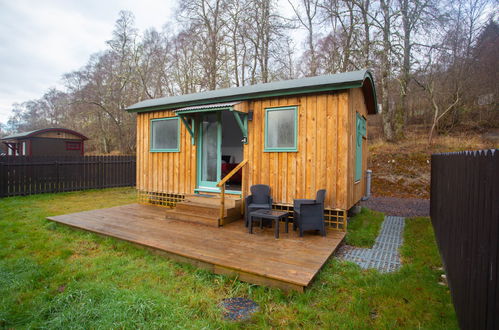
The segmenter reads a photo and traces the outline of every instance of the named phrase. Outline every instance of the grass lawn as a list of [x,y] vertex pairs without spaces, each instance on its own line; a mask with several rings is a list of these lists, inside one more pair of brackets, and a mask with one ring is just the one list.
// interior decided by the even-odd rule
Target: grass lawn
[[[458,328],[448,289],[438,284],[440,261],[430,223],[427,218],[408,219],[405,231],[405,241],[402,251],[405,264],[397,273],[381,274],[376,271],[362,271],[357,265],[333,259],[329,261],[308,290],[302,294],[257,286],[240,282],[234,278],[212,274],[189,265],[177,263],[125,242],[76,230],[44,220],[48,216],[130,203],[136,201],[133,189],[121,188],[107,190],[50,194],[0,199],[0,328],[232,328],[244,327],[253,328],[377,328]],[[217,305],[222,299],[237,296],[247,297],[256,301],[261,309],[251,320],[241,323],[224,321]],[[352,234],[357,229],[350,227]]]
[[350,219],[347,228],[347,234],[345,238],[345,244],[361,247],[370,248],[374,245],[376,237],[377,237],[382,223],[384,219],[384,213],[373,211],[363,207],[360,213]]

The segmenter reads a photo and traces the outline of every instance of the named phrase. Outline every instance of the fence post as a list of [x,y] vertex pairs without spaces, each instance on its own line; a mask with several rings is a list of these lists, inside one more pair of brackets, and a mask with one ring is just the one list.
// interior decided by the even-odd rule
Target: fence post
[[6,180],[7,170],[7,166],[4,165],[4,158],[3,155],[0,159],[0,197],[5,197],[7,194],[7,184]]
[[55,192],[58,192],[59,190],[59,162],[57,161],[55,161],[56,175],[56,179]]

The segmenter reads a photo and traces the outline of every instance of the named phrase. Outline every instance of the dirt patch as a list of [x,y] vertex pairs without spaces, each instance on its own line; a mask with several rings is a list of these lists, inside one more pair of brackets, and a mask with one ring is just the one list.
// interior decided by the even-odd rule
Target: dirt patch
[[422,198],[429,199],[430,175],[430,158],[431,156],[420,152],[416,153],[382,153],[373,153],[370,164],[373,169],[372,193],[377,196],[393,196],[405,198]]
[[488,133],[473,133],[467,132],[435,137],[433,146],[429,146],[427,142],[427,131],[419,127],[411,127],[407,130],[405,139],[397,143],[388,143],[380,139],[374,139],[369,142],[369,159],[368,168],[372,170],[372,195],[378,196],[405,198],[430,199],[430,193],[431,154],[437,153],[497,148],[498,146],[494,139],[490,139]]

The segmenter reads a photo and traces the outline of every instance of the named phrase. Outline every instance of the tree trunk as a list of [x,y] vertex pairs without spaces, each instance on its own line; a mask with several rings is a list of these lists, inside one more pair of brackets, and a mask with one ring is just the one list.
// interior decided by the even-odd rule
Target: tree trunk
[[370,24],[368,16],[369,8],[370,4],[370,0],[366,0],[363,4],[362,13],[362,17],[364,29],[364,46],[365,68],[369,68],[371,64],[370,61]]
[[395,137],[393,127],[394,116],[393,111],[390,106],[389,97],[389,87],[390,71],[391,69],[389,56],[391,48],[390,43],[390,11],[389,13],[390,0],[380,0],[380,4],[383,14],[384,23],[383,26],[383,52],[381,55],[381,80],[382,102],[383,130],[385,137],[388,141],[394,141]]
[[410,79],[410,71],[411,65],[410,61],[411,51],[411,23],[409,15],[409,0],[401,0],[401,7],[403,34],[403,43],[404,47],[403,52],[403,61],[401,70],[400,89],[401,105],[396,108],[394,128],[395,130],[395,135],[396,139],[401,139],[404,135],[404,129],[406,122],[406,114],[408,110],[408,100],[407,102],[408,87]]

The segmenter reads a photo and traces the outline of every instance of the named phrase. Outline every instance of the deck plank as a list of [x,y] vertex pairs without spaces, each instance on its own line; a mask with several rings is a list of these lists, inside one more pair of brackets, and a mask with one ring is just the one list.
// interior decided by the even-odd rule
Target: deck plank
[[[49,217],[48,219],[59,223],[113,237],[189,259],[197,260],[210,265],[224,273],[234,272],[240,275],[240,279],[259,284],[265,283],[263,279],[268,278],[270,285],[282,287],[306,287],[336,249],[345,236],[345,232],[329,231],[326,237],[315,235],[306,235],[301,239],[292,229],[292,224],[288,234],[284,234],[284,225],[281,225],[280,238],[275,240],[272,229],[266,228],[262,230],[255,228],[253,235],[248,234],[243,221],[232,222],[221,228],[215,228],[193,223],[164,219],[165,209],[161,207],[135,204],[121,206]],[[283,285],[274,285],[279,282]]]

